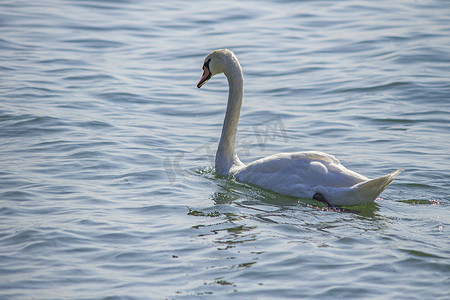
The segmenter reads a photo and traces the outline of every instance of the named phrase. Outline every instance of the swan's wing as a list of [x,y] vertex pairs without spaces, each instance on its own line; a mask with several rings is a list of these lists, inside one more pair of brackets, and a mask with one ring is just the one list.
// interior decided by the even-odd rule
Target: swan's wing
[[346,187],[350,187],[358,183],[368,180],[366,177],[350,170],[341,165],[339,161],[334,156],[319,152],[312,151],[310,152],[282,153],[270,156],[256,161],[239,170],[235,175],[237,179],[243,182],[251,183],[282,194],[305,197],[310,197],[318,187],[333,187],[337,188]]

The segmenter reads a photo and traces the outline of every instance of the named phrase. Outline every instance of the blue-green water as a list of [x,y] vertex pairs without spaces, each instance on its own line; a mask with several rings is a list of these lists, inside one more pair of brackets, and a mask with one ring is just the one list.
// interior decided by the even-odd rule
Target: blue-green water
[[[292,298],[447,299],[450,295],[450,6],[448,1],[131,1],[1,1],[0,17],[0,299],[100,299],[105,298],[178,299],[211,298],[256,299]],[[245,80],[245,92],[238,137],[237,152],[244,163],[277,152],[320,150],[337,156],[345,166],[369,177],[378,177],[403,166],[405,170],[373,205],[350,208],[356,212],[327,211],[312,200],[288,198],[231,180],[216,177],[211,169],[225,110],[227,87],[225,77],[217,76],[200,91],[195,87],[201,75],[204,57],[212,50],[226,47],[234,51],[242,64]]]

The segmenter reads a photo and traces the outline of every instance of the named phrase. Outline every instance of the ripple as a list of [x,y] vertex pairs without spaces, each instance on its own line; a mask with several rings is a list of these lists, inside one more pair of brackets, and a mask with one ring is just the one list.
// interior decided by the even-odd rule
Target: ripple
[[149,100],[143,96],[131,93],[121,92],[109,92],[107,93],[102,93],[97,96],[101,98],[109,101],[121,103],[126,103],[143,104],[148,103]]
[[68,40],[64,40],[63,42],[71,44],[75,44],[80,47],[84,49],[89,48],[96,49],[94,50],[100,49],[119,48],[124,46],[127,45],[121,42],[107,40],[97,39],[70,39]]
[[382,91],[392,89],[396,89],[400,87],[410,85],[410,83],[406,82],[393,82],[391,83],[383,84],[375,86],[366,87],[360,88],[355,88],[338,90],[328,91],[328,93],[352,93],[356,92],[358,93],[363,92],[367,92]]
[[64,78],[64,80],[71,81],[84,82],[82,81],[91,83],[92,82],[102,82],[106,80],[116,79],[114,77],[114,76],[103,74],[96,74],[94,75],[86,75],[72,76],[68,76]]

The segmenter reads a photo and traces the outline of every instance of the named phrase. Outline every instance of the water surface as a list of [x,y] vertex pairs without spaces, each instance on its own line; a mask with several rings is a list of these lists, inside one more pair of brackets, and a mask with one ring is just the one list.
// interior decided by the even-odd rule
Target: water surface
[[[446,1],[240,1],[153,2],[136,0],[106,1],[3,1],[0,12],[0,294],[5,299],[193,298],[305,298],[444,299],[450,297],[450,173],[450,79],[450,7]],[[215,175],[212,166],[225,109],[227,86],[224,76],[217,76],[199,91],[196,87],[204,57],[212,50],[227,47],[237,54],[244,70],[245,92],[237,143],[238,154],[244,163],[278,152],[320,150],[337,156],[344,165],[369,177],[378,177],[403,166],[405,170],[373,205],[353,207],[344,212],[327,210],[312,200],[285,197]]]

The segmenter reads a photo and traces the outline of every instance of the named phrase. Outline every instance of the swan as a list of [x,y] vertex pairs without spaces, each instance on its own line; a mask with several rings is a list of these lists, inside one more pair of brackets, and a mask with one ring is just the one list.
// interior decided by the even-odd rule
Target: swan
[[235,147],[236,136],[243,96],[243,74],[239,61],[233,52],[227,49],[220,49],[212,52],[205,58],[203,66],[203,74],[197,85],[199,89],[211,78],[218,74],[224,73],[228,81],[229,89],[227,106],[220,139],[215,159],[215,169],[217,174],[221,176],[234,176],[238,181],[255,185],[280,194],[294,197],[314,199],[323,202],[332,207],[343,205],[356,205],[372,203],[400,173],[401,168],[386,175],[372,180],[346,168],[332,155],[317,151],[312,151],[288,153],[281,153],[262,158],[246,165],[241,162],[237,155]]

